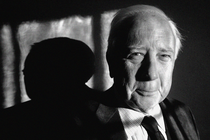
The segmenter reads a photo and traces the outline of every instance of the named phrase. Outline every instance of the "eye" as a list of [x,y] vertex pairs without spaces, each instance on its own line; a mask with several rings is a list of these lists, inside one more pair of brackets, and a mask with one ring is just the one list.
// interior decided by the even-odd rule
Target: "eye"
[[140,52],[133,52],[135,53],[131,53],[125,58],[135,62],[140,61],[144,58],[144,54]]
[[159,57],[160,60],[166,62],[167,62],[171,59],[171,55],[169,54],[160,54]]

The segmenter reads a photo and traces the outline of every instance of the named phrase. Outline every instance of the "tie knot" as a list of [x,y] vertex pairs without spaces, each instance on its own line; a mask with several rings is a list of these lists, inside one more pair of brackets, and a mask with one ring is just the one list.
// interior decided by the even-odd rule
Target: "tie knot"
[[151,133],[155,133],[159,131],[158,126],[158,124],[155,118],[151,116],[145,116],[142,122],[142,126],[148,131],[153,132]]

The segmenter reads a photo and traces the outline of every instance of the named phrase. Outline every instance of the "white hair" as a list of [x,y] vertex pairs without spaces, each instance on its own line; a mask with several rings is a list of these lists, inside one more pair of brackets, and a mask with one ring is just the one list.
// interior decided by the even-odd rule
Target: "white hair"
[[[125,37],[124,39],[121,31],[124,30],[128,29],[127,26],[131,25],[133,21],[131,21],[136,19],[132,17],[134,17],[138,15],[150,14],[159,16],[167,21],[168,21],[170,27],[175,38],[175,55],[177,58],[178,53],[182,46],[181,42],[182,38],[180,33],[177,28],[175,23],[168,17],[166,15],[163,11],[153,6],[145,5],[136,5],[134,6],[133,6],[119,10],[116,14],[113,20],[112,20],[110,32],[108,40],[108,41],[107,60],[109,61],[110,60],[111,62],[112,56],[109,55],[115,55],[117,54],[113,52],[117,50],[117,48],[116,50],[117,44],[116,46],[117,38],[121,40],[126,39]],[[119,49],[118,50],[119,52]]]

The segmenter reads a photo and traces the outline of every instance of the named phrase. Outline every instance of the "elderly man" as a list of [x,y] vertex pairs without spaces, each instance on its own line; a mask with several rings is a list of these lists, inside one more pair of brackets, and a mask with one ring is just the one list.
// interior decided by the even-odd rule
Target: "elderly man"
[[188,108],[182,103],[176,100],[166,98],[170,91],[172,80],[172,75],[176,59],[181,46],[181,36],[173,22],[159,9],[155,7],[146,5],[136,5],[120,10],[115,16],[111,24],[111,28],[108,43],[107,60],[109,65],[110,75],[114,80],[114,85],[105,92],[97,109],[96,113],[102,125],[100,131],[101,138],[106,139],[149,140],[198,140],[199,137],[193,116]]

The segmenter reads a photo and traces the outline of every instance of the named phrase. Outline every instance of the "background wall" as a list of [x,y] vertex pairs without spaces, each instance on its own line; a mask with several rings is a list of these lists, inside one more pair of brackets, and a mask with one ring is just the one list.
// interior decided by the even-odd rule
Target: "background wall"
[[170,96],[180,100],[189,105],[196,119],[202,140],[210,139],[210,109],[208,108],[210,105],[210,85],[210,46],[210,35],[210,18],[209,14],[210,10],[206,2],[198,1],[178,0],[174,1],[136,0],[88,0],[77,0],[73,3],[72,0],[53,0],[49,1],[45,0],[2,0],[0,3],[0,58],[0,101],[2,108],[8,107],[24,101],[28,100],[24,90],[21,72],[23,61],[33,43],[47,38],[59,36],[67,36],[81,40],[88,44],[95,54],[97,59],[96,64],[96,73],[92,79],[88,84],[92,87],[97,89],[104,90],[111,86],[112,82],[108,75],[107,66],[104,56],[106,49],[106,42],[109,26],[113,11],[121,8],[136,4],[148,4],[156,6],[163,10],[166,14],[174,20],[183,36],[183,48],[179,55],[175,66],[173,83]]

